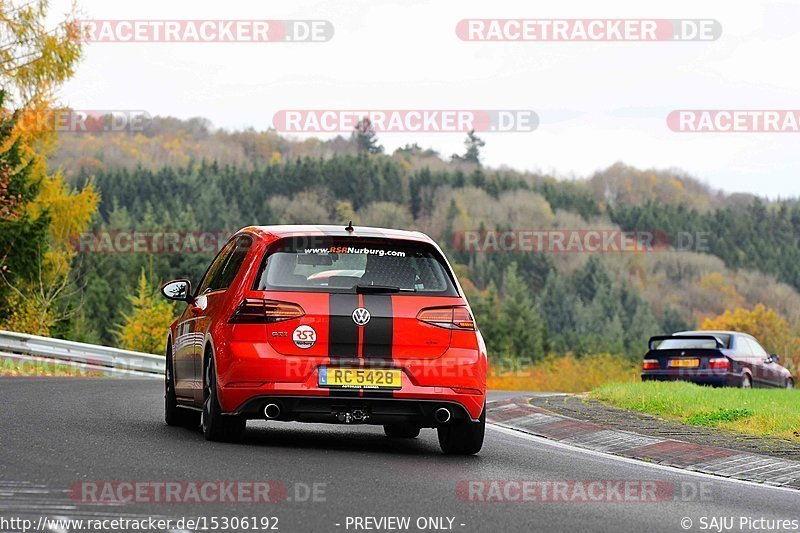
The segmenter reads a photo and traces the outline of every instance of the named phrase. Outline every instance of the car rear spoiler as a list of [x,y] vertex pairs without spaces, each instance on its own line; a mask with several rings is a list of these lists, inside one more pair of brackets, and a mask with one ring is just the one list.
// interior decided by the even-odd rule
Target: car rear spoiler
[[705,340],[711,340],[715,341],[716,347],[717,349],[725,347],[717,336],[709,335],[666,335],[664,336],[654,336],[649,339],[648,344],[648,349],[653,351],[655,342],[663,341],[671,339]]

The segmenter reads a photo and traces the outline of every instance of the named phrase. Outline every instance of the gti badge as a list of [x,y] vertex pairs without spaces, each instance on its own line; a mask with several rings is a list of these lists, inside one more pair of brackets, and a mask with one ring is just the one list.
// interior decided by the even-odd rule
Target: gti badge
[[352,317],[356,325],[361,326],[365,326],[370,320],[371,316],[368,310],[362,307],[353,310]]

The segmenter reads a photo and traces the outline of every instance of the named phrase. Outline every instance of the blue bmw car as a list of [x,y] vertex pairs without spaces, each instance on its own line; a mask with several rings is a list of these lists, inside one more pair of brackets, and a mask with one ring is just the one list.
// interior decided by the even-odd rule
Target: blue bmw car
[[643,381],[653,380],[664,381],[679,380],[714,386],[729,386],[745,388],[793,388],[794,382],[791,373],[779,363],[780,357],[775,354],[769,355],[755,338],[748,334],[731,331],[685,331],[666,336],[655,336],[650,339],[648,351],[644,358],[641,377]]

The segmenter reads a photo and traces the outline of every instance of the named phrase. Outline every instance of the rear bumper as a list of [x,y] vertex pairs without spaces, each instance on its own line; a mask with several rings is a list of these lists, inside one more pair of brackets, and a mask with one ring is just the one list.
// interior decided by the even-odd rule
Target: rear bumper
[[[235,342],[225,346],[217,346],[218,391],[223,412],[246,414],[257,411],[259,417],[268,398],[282,398],[316,400],[309,404],[316,410],[329,399],[339,401],[344,398],[354,400],[382,400],[375,405],[403,406],[416,402],[423,415],[429,404],[457,405],[472,420],[479,418],[485,404],[487,364],[485,355],[479,350],[452,347],[440,357],[433,359],[390,359],[382,360],[357,358],[332,360],[327,357],[312,357],[284,356],[273,351],[266,343]],[[323,366],[370,367],[400,369],[404,373],[402,389],[388,391],[365,389],[335,389],[319,387],[318,382],[319,369]],[[307,418],[302,413],[298,411],[298,420]]]
[[642,371],[641,376],[642,381],[686,381],[703,385],[724,386],[738,386],[741,382],[743,375],[725,371],[713,370],[701,370],[672,369],[668,370],[654,370]]
[[[434,416],[436,409],[445,408],[452,414],[448,423],[455,421],[476,420],[461,403],[454,401],[366,397],[354,396],[290,396],[270,395],[253,397],[242,404],[234,413],[251,419],[265,418],[264,409],[269,403],[279,406],[280,414],[275,420],[326,423],[355,423],[376,424],[409,423],[422,427],[435,427],[439,425]],[[352,414],[360,411],[359,419],[353,419]]]
[[[263,409],[269,403],[279,403],[285,415],[279,418],[285,420],[328,422],[337,422],[336,416],[342,406],[356,408],[365,408],[370,411],[377,407],[382,415],[397,415],[393,421],[425,422],[432,419],[432,412],[439,407],[450,407],[455,419],[478,419],[484,407],[485,394],[459,394],[447,387],[417,387],[407,386],[397,391],[384,391],[349,389],[323,389],[315,387],[299,387],[295,384],[279,384],[275,383],[256,388],[222,388],[219,395],[225,398],[223,408],[225,412],[244,415],[248,418],[263,418]],[[379,424],[385,423],[381,417],[372,416],[368,422]],[[292,412],[297,416],[288,416]]]

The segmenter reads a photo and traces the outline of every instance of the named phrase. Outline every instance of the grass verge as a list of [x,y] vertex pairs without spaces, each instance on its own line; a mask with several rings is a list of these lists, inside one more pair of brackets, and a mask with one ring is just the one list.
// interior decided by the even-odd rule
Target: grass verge
[[629,383],[611,383],[601,386],[590,393],[590,397],[623,408],[671,418],[687,424],[721,428],[752,435],[782,438],[800,441],[800,390],[711,388],[684,382],[633,382]]

